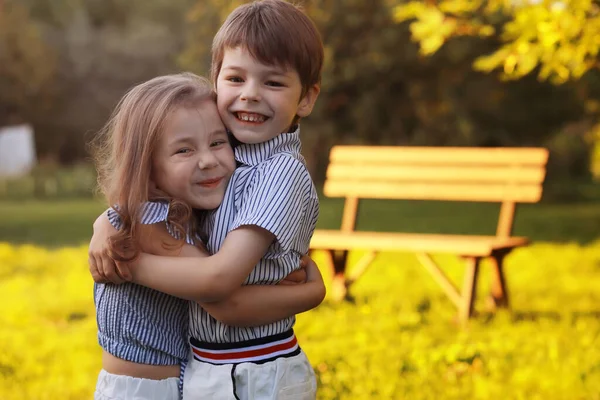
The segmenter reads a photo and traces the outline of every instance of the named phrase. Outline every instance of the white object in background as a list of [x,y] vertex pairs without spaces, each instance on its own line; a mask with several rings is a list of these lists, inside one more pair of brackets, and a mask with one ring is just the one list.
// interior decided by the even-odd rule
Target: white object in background
[[0,177],[12,177],[22,175],[28,173],[36,163],[36,157],[33,130],[30,125],[24,124],[22,125],[9,126],[0,128]]

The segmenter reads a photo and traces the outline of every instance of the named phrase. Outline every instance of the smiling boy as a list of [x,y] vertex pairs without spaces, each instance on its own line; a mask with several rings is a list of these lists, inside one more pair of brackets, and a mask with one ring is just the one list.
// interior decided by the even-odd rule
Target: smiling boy
[[[256,265],[250,272],[245,284],[276,283],[297,267],[300,257],[307,253],[318,215],[318,197],[302,156],[298,121],[311,113],[319,93],[323,54],[323,45],[319,34],[311,20],[295,6],[280,0],[264,0],[241,6],[232,12],[214,38],[211,75],[217,91],[217,106],[223,122],[241,144],[234,149],[238,165],[221,206],[207,221],[208,247],[211,254],[240,250],[246,245],[255,247],[261,255]],[[291,317],[270,325],[248,328],[225,327],[199,307],[192,307],[191,341],[193,353],[184,375],[184,399],[207,398],[228,398],[231,394],[240,399],[316,399],[316,380],[310,363],[299,347],[292,330],[295,318]],[[244,231],[248,233],[233,247],[231,240]],[[229,377],[231,385],[224,383]]]

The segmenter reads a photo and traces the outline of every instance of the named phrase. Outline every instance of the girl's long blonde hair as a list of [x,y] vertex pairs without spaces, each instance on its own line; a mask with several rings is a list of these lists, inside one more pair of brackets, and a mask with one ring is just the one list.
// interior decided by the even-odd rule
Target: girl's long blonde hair
[[152,156],[169,117],[177,107],[194,107],[207,100],[215,101],[215,96],[209,80],[190,73],[181,74],[162,76],[147,81],[134,87],[121,99],[104,128],[100,132],[92,144],[95,162],[98,173],[98,186],[110,206],[118,205],[117,211],[123,223],[118,233],[110,238],[109,249],[110,256],[117,261],[130,261],[139,255],[138,233],[143,203],[149,201],[169,201],[169,210],[168,221],[172,224],[183,244],[183,239],[188,232],[194,232],[196,227],[190,206],[153,187],[150,183],[152,166]]

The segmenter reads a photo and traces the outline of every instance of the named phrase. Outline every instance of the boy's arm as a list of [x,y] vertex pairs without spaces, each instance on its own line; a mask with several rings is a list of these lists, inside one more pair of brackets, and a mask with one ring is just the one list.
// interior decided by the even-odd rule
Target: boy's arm
[[230,326],[259,326],[269,324],[309,310],[318,306],[323,300],[325,296],[325,286],[319,270],[314,261],[309,260],[306,266],[307,278],[306,283],[293,285],[249,285],[243,286],[227,299],[221,302],[205,303],[199,303],[203,308],[216,319]]
[[[325,295],[325,289],[323,280],[317,266],[312,260],[308,259],[306,267],[306,283],[294,285],[250,285],[239,288],[228,298],[218,302],[211,302],[199,303],[203,308],[216,319],[228,325],[235,326],[258,326],[272,323],[316,307],[321,303]],[[177,242],[168,232],[164,224],[156,224],[152,225],[142,225],[140,229],[141,247],[144,252],[164,256],[201,257],[205,259],[209,256],[206,250],[187,244],[178,249],[171,249]],[[196,268],[203,268],[197,265]]]
[[274,239],[274,235],[264,229],[254,226],[243,226],[228,233],[219,252],[212,256],[202,259],[195,257],[161,257],[143,253],[130,264],[132,276],[134,282],[177,297],[199,302],[219,301],[228,297],[242,285],[248,275],[263,256]]
[[252,177],[252,185],[236,214],[229,231],[220,249],[215,255],[201,260],[190,258],[158,258],[144,253],[133,263],[132,270],[133,282],[179,297],[199,302],[216,301],[228,297],[239,288],[254,267],[264,255],[275,239],[285,251],[293,251],[297,237],[306,236],[307,227],[302,225],[305,204],[313,193],[313,185],[305,166],[300,160],[286,155],[274,158]]

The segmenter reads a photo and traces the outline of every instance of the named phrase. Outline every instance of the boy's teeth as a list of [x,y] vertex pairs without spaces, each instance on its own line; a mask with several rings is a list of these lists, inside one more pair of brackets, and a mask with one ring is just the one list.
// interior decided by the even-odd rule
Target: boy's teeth
[[238,118],[243,121],[254,122],[263,122],[265,118],[265,117],[259,114],[242,113],[238,113]]

